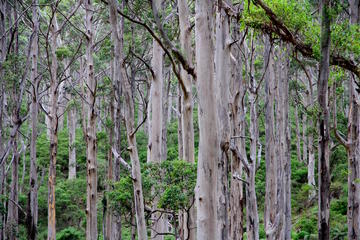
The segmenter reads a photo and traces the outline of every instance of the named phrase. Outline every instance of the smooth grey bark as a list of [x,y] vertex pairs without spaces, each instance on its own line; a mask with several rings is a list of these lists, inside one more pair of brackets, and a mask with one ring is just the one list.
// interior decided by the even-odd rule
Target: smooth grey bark
[[195,9],[195,35],[196,53],[197,75],[197,83],[199,102],[199,133],[200,137],[197,176],[197,183],[195,191],[197,214],[197,239],[209,240],[214,238],[217,232],[216,209],[216,200],[215,196],[216,190],[216,165],[219,154],[219,149],[213,146],[219,146],[217,125],[216,100],[216,83],[214,73],[214,60],[213,29],[214,2],[211,0],[196,0]]
[[278,87],[279,91],[280,101],[279,108],[281,112],[282,118],[280,136],[280,143],[281,153],[283,158],[284,184],[284,191],[285,209],[284,213],[285,217],[284,228],[284,234],[283,238],[286,240],[291,240],[291,227],[292,229],[291,220],[291,173],[290,140],[290,136],[289,111],[289,81],[290,61],[289,52],[291,48],[289,45],[281,44],[283,50],[282,50],[280,62],[281,66],[279,79],[280,83]]
[[49,112],[50,128],[50,159],[48,179],[48,231],[47,240],[55,240],[56,236],[55,197],[56,170],[56,163],[58,140],[58,115],[57,117],[58,109],[58,89],[57,68],[58,66],[56,52],[57,48],[58,26],[56,15],[54,7],[52,10],[54,15],[50,27],[51,38],[50,42],[51,46],[50,53],[51,62],[50,71],[50,108]]
[[[179,158],[191,163],[195,162],[194,136],[193,115],[193,97],[192,88],[193,84],[191,75],[186,72],[182,67],[181,70],[181,76],[183,80],[185,89],[180,92],[180,85],[178,91],[179,91],[178,108],[180,114],[179,119],[179,139],[178,143],[179,149]],[[180,31],[180,45],[184,53],[184,57],[191,67],[193,67],[192,62],[193,53],[191,46],[191,34],[190,13],[187,0],[179,0],[178,3],[179,25]],[[180,236],[182,233],[184,239],[195,240],[196,236],[196,213],[195,206],[192,206],[187,213],[185,212],[183,218],[182,216],[183,223],[180,228]]]
[[[149,136],[149,141],[148,145],[150,157],[148,159],[149,163],[159,163],[164,160],[162,151],[163,139],[163,132],[162,134],[163,126],[163,87],[164,83],[163,70],[163,56],[164,52],[162,48],[157,41],[153,38],[153,47],[152,52],[153,54],[151,64],[154,73],[152,77],[150,94],[151,98],[150,105],[151,103],[151,116],[149,115],[151,123],[151,130]],[[158,240],[164,240],[165,224],[165,216],[161,213],[157,212],[151,215],[152,222],[151,233],[151,238]],[[161,8],[162,0],[152,0],[152,7],[154,15],[158,14],[157,18],[161,19]],[[153,201],[152,206],[153,211],[157,209],[159,197],[155,197]]]
[[318,236],[319,240],[326,240],[330,239],[330,223],[329,219],[330,205],[330,165],[329,160],[330,156],[329,143],[330,140],[329,127],[328,91],[328,82],[330,70],[329,66],[330,58],[330,43],[331,36],[330,23],[331,25],[330,14],[331,8],[329,0],[322,0],[321,24],[320,53],[320,60],[318,84],[318,88],[319,116],[319,155],[318,174],[319,178],[318,213]]
[[231,72],[230,65],[230,48],[229,44],[230,40],[229,18],[224,8],[223,4],[226,4],[222,1],[218,1],[216,16],[216,34],[215,57],[215,67],[216,89],[217,109],[219,125],[218,131],[219,143],[219,151],[216,174],[217,179],[216,186],[216,192],[217,210],[216,214],[217,228],[216,239],[228,239],[229,229],[228,209],[229,205],[228,192],[228,172],[229,152],[228,152],[230,144],[230,127],[229,106],[230,100],[229,96],[230,76]]
[[[309,199],[312,200],[316,195],[315,186],[316,188],[315,177],[315,160],[314,141],[314,137],[313,130],[311,129],[308,133],[308,162],[307,164],[308,172],[307,176],[308,184],[311,188],[309,196]],[[314,104],[313,96],[312,79],[312,75],[309,75],[308,82],[309,80],[306,96],[306,101],[308,105],[308,108],[313,108]],[[314,128],[313,127],[313,118],[311,115],[308,119],[308,124],[307,122],[308,128]],[[307,114],[306,112],[303,114]]]
[[303,152],[302,156],[303,156],[302,160],[305,165],[308,161],[308,141],[307,130],[307,126],[308,122],[307,115],[305,112],[302,117],[302,132],[303,148]]
[[296,147],[297,157],[298,161],[302,162],[301,147],[301,142],[300,129],[298,109],[298,105],[299,104],[295,103],[295,115],[296,131]]
[[96,107],[96,79],[94,75],[94,64],[93,60],[94,46],[94,37],[93,16],[94,8],[91,0],[84,1],[85,13],[85,24],[87,36],[86,47],[86,78],[87,94],[86,99],[89,106],[87,114],[87,120],[88,118],[86,133],[86,139],[87,145],[86,149],[87,165],[87,190],[86,213],[86,240],[97,240],[98,236],[97,221],[97,209],[96,205],[97,201],[97,160],[96,125],[97,120]]
[[39,27],[38,0],[33,0],[33,7],[32,12],[33,30],[34,38],[31,49],[31,67],[30,80],[32,84],[31,90],[32,96],[31,109],[30,107],[31,115],[31,128],[30,151],[30,163],[29,186],[29,200],[28,218],[30,218],[28,221],[29,225],[27,227],[28,239],[35,240],[37,236],[38,208],[38,182],[36,160],[37,162],[36,153],[36,145],[38,130],[37,132],[38,116],[39,108],[38,91],[40,80],[38,77],[38,70],[37,66],[38,56],[38,35]]
[[168,113],[168,109],[171,108],[171,104],[169,96],[170,95],[171,83],[171,73],[169,70],[168,75],[168,80],[164,82],[163,87],[163,97],[162,101],[163,103],[162,130],[162,135],[161,158],[163,161],[167,160],[167,133]]
[[76,148],[75,144],[76,134],[76,128],[77,118],[76,113],[77,115],[77,110],[75,106],[73,105],[69,107],[68,112],[67,120],[69,139],[69,168],[68,179],[76,179],[76,165],[77,167],[76,160]]

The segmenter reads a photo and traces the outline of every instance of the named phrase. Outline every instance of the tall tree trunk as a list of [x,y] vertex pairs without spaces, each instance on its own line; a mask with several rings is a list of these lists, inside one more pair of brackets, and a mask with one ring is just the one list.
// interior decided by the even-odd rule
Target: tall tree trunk
[[301,144],[300,127],[298,109],[298,105],[296,101],[295,104],[295,115],[296,131],[296,143],[297,157],[298,161],[302,162],[301,148]]
[[275,85],[275,78],[274,59],[272,47],[269,39],[266,39],[265,50],[265,57],[269,62],[265,64],[269,66],[268,67],[265,77],[265,125],[266,147],[265,151],[266,171],[266,181],[265,206],[264,219],[266,235],[268,240],[276,239],[275,235],[279,227],[280,217],[277,213],[276,203],[277,203],[278,180],[277,177],[278,162],[276,161],[275,132],[274,107],[276,90]]
[[[240,136],[245,135],[245,128],[244,107],[242,99],[246,91],[245,80],[242,76],[243,66],[243,62],[241,58],[241,52],[238,46],[233,46],[231,50],[235,60],[231,62],[232,66],[232,72],[230,89],[231,105],[231,131],[233,136]],[[232,176],[230,184],[230,197],[229,201],[230,207],[230,239],[236,239],[243,240],[243,222],[244,218],[243,211],[244,204],[243,183]],[[241,161],[232,153],[231,160],[231,176],[237,175],[242,176],[243,174]],[[233,39],[241,39],[240,27],[236,20],[233,20]],[[241,138],[235,138],[233,141],[236,146],[239,146],[241,153],[245,148],[245,139]],[[253,239],[248,233],[248,239]]]
[[[6,58],[6,36],[5,32],[6,22],[6,0],[0,0],[0,37],[1,35],[0,42],[0,78],[3,79],[4,75],[4,71],[3,70],[2,65]],[[4,116],[3,112],[4,108],[3,107],[5,98],[4,83],[5,82],[1,81],[0,86],[0,92],[1,90],[0,98],[0,154],[4,155],[3,138],[3,116]],[[0,194],[2,195],[6,192],[4,191],[5,185],[5,164],[0,164]],[[5,218],[5,214],[0,210],[0,240],[4,240]],[[2,206],[0,206],[5,208],[5,201],[1,201]]]
[[178,122],[177,136],[178,138],[178,155],[179,159],[184,159],[184,155],[183,136],[183,126],[182,121],[183,123],[182,116],[183,116],[182,111],[182,94],[180,84],[178,84],[177,87],[177,102],[176,106]]
[[[186,91],[182,93],[181,103],[182,109],[181,113],[183,134],[182,133],[183,151],[183,156],[184,160],[194,164],[194,137],[193,114],[193,107],[192,84],[192,79],[190,75],[183,69],[181,69],[181,75],[185,85]],[[180,34],[180,41],[181,47],[184,51],[185,56],[187,61],[191,64],[192,62],[191,37],[191,27],[189,17],[189,10],[187,0],[179,0],[178,3],[179,18]],[[195,230],[189,234],[190,240],[194,238]],[[191,221],[191,216],[189,216]]]
[[168,81],[163,84],[163,97],[162,101],[163,103],[162,130],[162,135],[161,158],[163,161],[167,160],[167,132],[168,114],[168,110],[171,106],[170,98],[169,98],[171,86],[171,73],[169,70],[169,77]]
[[228,161],[229,155],[228,151],[230,143],[230,132],[229,103],[229,86],[231,70],[230,67],[230,61],[229,32],[229,18],[225,11],[222,0],[219,0],[218,3],[216,15],[216,35],[215,58],[215,68],[216,86],[217,107],[219,119],[219,139],[219,157],[216,174],[217,176],[217,191],[216,195],[217,207],[217,232],[216,239],[222,240],[228,239],[229,230],[228,213],[228,165]]
[[308,148],[307,150],[308,144],[307,129],[308,119],[307,121],[307,116],[306,111],[303,115],[302,122],[302,132],[303,148],[303,152],[302,156],[303,156],[302,160],[305,165],[308,161],[307,156],[308,158]]
[[31,118],[31,128],[30,151],[30,174],[29,185],[30,191],[29,195],[28,224],[28,239],[35,240],[37,235],[38,209],[38,187],[36,159],[36,146],[37,138],[38,130],[37,132],[39,102],[38,104],[38,93],[39,81],[37,68],[38,54],[38,37],[39,25],[38,4],[38,0],[33,0],[33,31],[34,37],[31,49],[31,62],[32,66],[31,67],[30,80],[33,84],[32,89]]
[[76,127],[77,119],[76,112],[77,114],[76,107],[74,106],[70,106],[68,110],[68,117],[67,121],[69,137],[69,170],[68,179],[76,179],[76,149],[75,145],[76,133]]
[[288,45],[282,44],[284,50],[282,52],[281,60],[280,79],[279,77],[280,82],[279,95],[281,96],[280,101],[280,107],[282,118],[282,129],[280,139],[282,140],[280,141],[281,153],[283,158],[284,184],[284,192],[285,208],[284,213],[285,217],[284,228],[284,240],[291,240],[291,227],[292,229],[291,220],[291,168],[290,143],[290,139],[289,112],[289,79],[290,63],[289,52],[291,47]]
[[[109,137],[108,142],[109,140],[109,146],[107,156],[108,163],[107,170],[107,179],[108,183],[106,185],[106,191],[109,192],[111,191],[111,187],[113,179],[113,156],[112,151],[113,141],[114,129],[112,126],[108,131]],[[112,238],[113,218],[112,220],[113,215],[113,211],[111,208],[110,202],[108,198],[106,196],[106,206],[105,227],[105,231],[104,240],[110,240],[114,238]],[[114,107],[113,103],[115,99],[113,93],[110,99],[109,114],[111,119],[113,120],[114,118]]]
[[[255,179],[256,173],[258,166],[256,159],[257,155],[257,147],[259,139],[258,132],[258,123],[256,107],[256,91],[255,80],[253,77],[251,80],[251,89],[249,97],[250,105],[250,167],[248,175],[248,186],[246,186],[246,216],[247,236],[249,240],[259,240],[259,219],[257,205],[257,201],[255,185]],[[260,157],[261,155],[261,147],[259,150]]]
[[[349,95],[350,106],[348,130],[348,140],[350,143],[347,148],[348,152],[348,163],[349,167],[348,186],[348,212],[347,214],[348,218],[347,222],[348,228],[348,239],[351,240],[360,239],[360,184],[357,179],[360,179],[360,108],[360,95],[355,84],[356,78],[352,73],[350,76],[349,87],[350,97]],[[350,6],[350,24],[360,24],[360,0],[349,0]]]
[[87,36],[86,53],[86,84],[88,88],[86,100],[89,105],[87,116],[88,120],[87,125],[86,137],[87,147],[87,193],[86,216],[86,240],[97,240],[98,235],[97,222],[97,209],[96,205],[97,201],[97,155],[96,132],[96,125],[97,121],[96,112],[96,79],[94,75],[94,65],[93,61],[94,43],[93,14],[94,9],[91,0],[86,0],[84,5],[86,12],[86,21],[85,23]]
[[[149,143],[148,145],[150,157],[149,160],[150,163],[159,163],[163,160],[162,157],[162,133],[163,111],[163,81],[164,83],[163,74],[163,51],[161,47],[157,41],[153,38],[153,53],[151,65],[154,73],[151,84],[151,107],[152,113],[150,117],[151,119],[151,131],[149,137]],[[156,240],[160,240],[164,239],[164,236],[160,234],[165,232],[164,225],[165,227],[163,214],[158,212],[151,215],[153,220],[151,232],[151,237]],[[151,2],[154,14],[161,14],[161,6],[162,0],[155,0]],[[155,197],[152,208],[156,210],[158,203],[158,197]],[[162,16],[158,16],[159,18]]]
[[[308,185],[311,186],[310,194],[309,195],[309,199],[312,200],[316,196],[315,187],[315,162],[314,141],[313,130],[311,129],[308,134],[308,143],[307,141],[308,147],[308,161],[307,165],[308,171],[307,179],[308,181]],[[312,108],[314,104],[313,95],[312,83],[311,79],[308,79],[309,81],[308,91],[307,98],[308,107]],[[308,126],[312,128],[313,126],[313,119],[311,115],[308,120]]]
[[214,76],[214,52],[213,37],[212,33],[213,29],[214,2],[211,0],[196,0],[195,10],[196,14],[195,19],[195,34],[197,73],[197,79],[199,102],[199,132],[200,137],[198,163],[197,178],[197,184],[195,192],[197,212],[197,239],[213,239],[216,234],[218,226],[216,220],[216,205],[217,201],[215,197],[216,191],[216,165],[219,154],[219,149],[213,146],[219,146],[217,124],[217,113],[215,108],[217,104],[216,99],[216,82]]
[[113,18],[112,22],[115,60],[115,65],[119,68],[115,68],[114,77],[119,84],[116,84],[122,88],[124,94],[125,122],[128,146],[131,162],[131,174],[133,182],[136,222],[138,234],[138,239],[147,240],[147,234],[144,210],[144,204],[141,173],[135,131],[135,116],[134,112],[135,110],[133,98],[132,87],[127,77],[123,53],[123,36],[124,32],[122,26],[119,30],[117,19],[116,10],[116,0],[111,0],[110,3],[111,7],[110,12]]
[[54,15],[52,20],[50,32],[51,32],[51,53],[50,86],[50,104],[49,119],[51,128],[50,129],[50,161],[48,179],[48,237],[47,235],[48,240],[55,240],[56,236],[55,197],[56,171],[56,162],[58,142],[58,115],[57,117],[58,109],[58,91],[57,68],[58,66],[56,53],[57,47],[58,27],[56,15],[55,11],[57,6],[54,6],[55,9],[52,9]]
[[15,137],[12,148],[13,148],[12,167],[11,181],[10,190],[10,194],[8,204],[8,210],[7,221],[6,225],[7,231],[6,235],[8,240],[15,240],[17,239],[18,231],[18,226],[19,222],[18,215],[18,172],[19,154],[17,150],[17,141]]
[[318,228],[318,236],[319,240],[328,240],[330,237],[329,215],[330,201],[330,168],[329,159],[330,155],[329,144],[330,139],[329,130],[329,121],[328,98],[328,83],[330,68],[329,70],[330,47],[330,33],[331,35],[330,26],[330,0],[322,0],[321,37],[320,41],[321,45],[318,87],[318,100],[320,108],[319,117],[319,166],[318,170],[319,182],[319,194],[318,201],[319,205]]

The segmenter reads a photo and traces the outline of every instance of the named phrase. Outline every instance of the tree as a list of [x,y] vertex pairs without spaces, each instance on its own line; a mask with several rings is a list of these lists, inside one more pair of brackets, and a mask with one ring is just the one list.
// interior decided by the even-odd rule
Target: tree
[[96,122],[97,118],[96,109],[96,92],[97,82],[94,73],[93,53],[94,49],[94,38],[95,34],[93,26],[93,14],[94,8],[91,0],[86,0],[84,3],[86,14],[86,18],[85,22],[86,30],[86,78],[87,94],[86,99],[89,106],[87,114],[87,119],[88,119],[86,132],[87,152],[87,193],[86,216],[87,221],[86,228],[86,239],[91,240],[95,240],[98,238],[97,223],[97,206],[96,208],[97,200],[97,165]]
[[33,32],[34,36],[33,43],[31,47],[31,72],[30,76],[32,85],[32,94],[31,117],[31,122],[32,126],[30,146],[30,179],[29,183],[30,187],[28,216],[29,217],[28,232],[28,238],[32,240],[36,239],[37,232],[38,212],[38,180],[36,159],[36,144],[38,132],[37,126],[38,122],[39,103],[38,102],[38,91],[40,80],[38,73],[38,39],[39,23],[38,4],[38,0],[34,0],[33,3],[32,17],[33,19]]
[[197,85],[199,101],[199,125],[200,137],[198,163],[197,184],[195,193],[197,212],[197,239],[212,239],[216,234],[217,225],[216,218],[216,203],[214,186],[216,186],[216,164],[219,154],[219,148],[213,146],[219,146],[216,112],[213,107],[216,106],[216,98],[215,91],[216,83],[214,75],[214,49],[212,32],[213,28],[213,16],[214,5],[213,1],[207,0],[197,0],[195,7],[195,33],[197,76]]
[[330,15],[331,7],[329,0],[321,0],[321,33],[320,42],[321,46],[318,83],[318,100],[320,109],[319,112],[319,165],[318,171],[319,179],[319,193],[318,197],[319,201],[319,207],[318,226],[319,230],[318,234],[319,240],[323,240],[330,239],[329,213],[330,201],[330,165],[329,160],[330,156],[329,141],[330,143],[329,124],[328,95],[328,83],[330,68],[330,40],[331,36],[330,27],[330,23],[331,19]]

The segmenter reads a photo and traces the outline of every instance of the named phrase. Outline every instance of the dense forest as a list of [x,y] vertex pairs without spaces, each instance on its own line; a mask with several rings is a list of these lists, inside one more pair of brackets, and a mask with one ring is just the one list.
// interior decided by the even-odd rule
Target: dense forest
[[50,0],[0,0],[0,240],[99,240],[148,240],[243,240],[337,239],[360,240],[360,0]]

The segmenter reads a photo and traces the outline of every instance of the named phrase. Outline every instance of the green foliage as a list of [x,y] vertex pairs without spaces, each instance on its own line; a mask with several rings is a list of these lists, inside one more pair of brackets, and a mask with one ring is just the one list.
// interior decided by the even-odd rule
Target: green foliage
[[84,234],[85,233],[81,232],[75,228],[73,227],[69,227],[60,231],[56,236],[56,240],[81,240],[85,239]]
[[57,48],[55,54],[56,52],[56,56],[60,61],[71,56],[72,54],[72,53],[68,47],[66,46],[62,46]]

